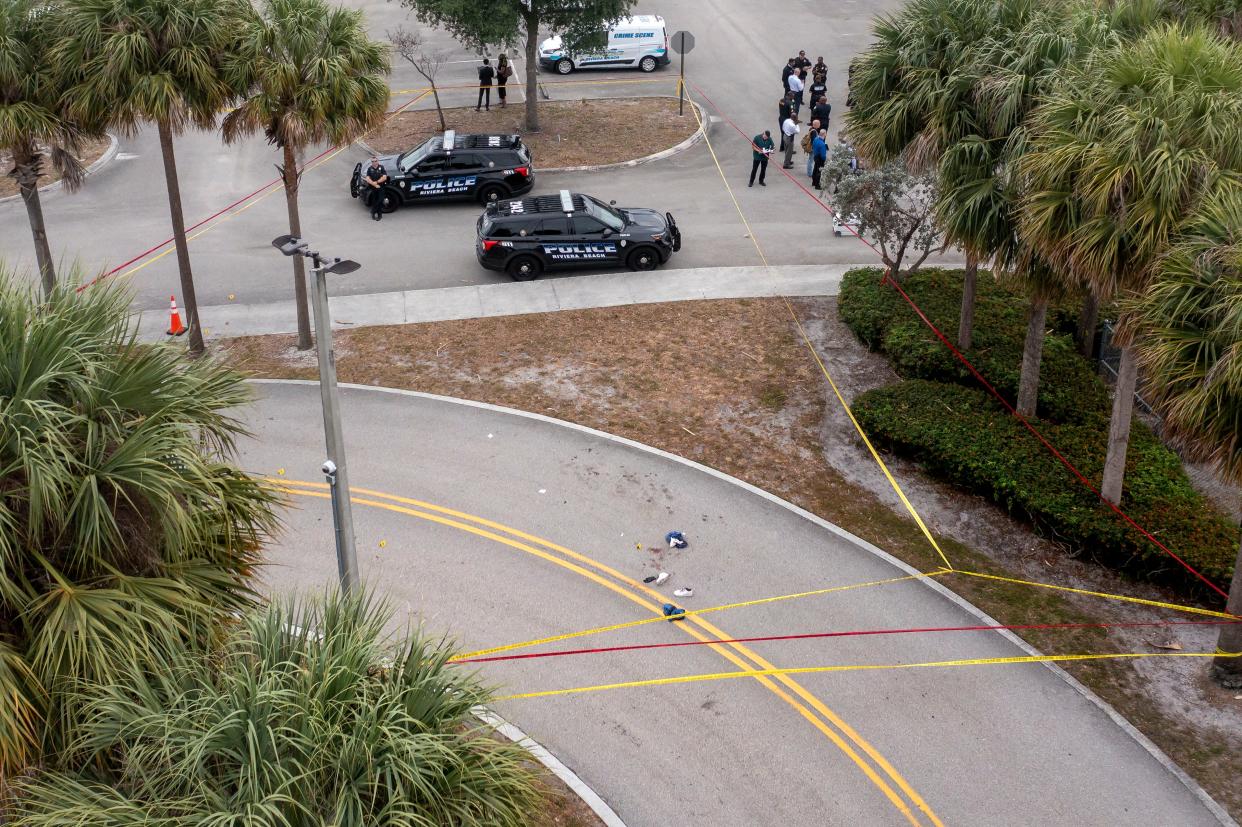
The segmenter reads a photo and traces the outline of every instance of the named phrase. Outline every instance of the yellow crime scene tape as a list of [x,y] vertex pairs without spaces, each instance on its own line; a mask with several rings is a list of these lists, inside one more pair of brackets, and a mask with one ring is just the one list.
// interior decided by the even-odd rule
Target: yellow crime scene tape
[[1035,663],[1046,663],[1179,657],[1183,658],[1226,657],[1241,657],[1242,653],[1217,653],[1190,652],[1162,652],[1047,655],[968,659],[890,664],[856,664],[757,670],[746,672],[728,672],[700,674],[530,692],[497,697],[493,701],[507,701],[589,693],[609,690],[674,685],[753,677],[859,671],[878,671],[907,669]]
[[[795,324],[804,343],[827,380],[838,401],[876,463],[908,512],[915,521],[924,536],[948,569],[952,570],[953,566],[926,525],[924,521],[882,459],[855,417],[851,409],[807,334],[795,310],[787,297],[781,297]],[[762,248],[741,207],[725,174],[706,130],[702,130],[702,120],[696,105],[692,109],[703,133],[707,148],[737,212],[760,258],[764,268],[770,270],[770,265]],[[684,89],[688,98],[689,92],[679,79],[678,84],[679,93]]]

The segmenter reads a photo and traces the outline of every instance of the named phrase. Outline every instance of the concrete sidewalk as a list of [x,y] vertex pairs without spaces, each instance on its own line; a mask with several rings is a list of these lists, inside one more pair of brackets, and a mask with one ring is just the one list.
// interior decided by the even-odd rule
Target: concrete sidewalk
[[[379,325],[425,322],[674,301],[752,297],[836,295],[846,270],[875,263],[858,264],[729,267],[613,273],[456,287],[330,297],[333,327],[339,329]],[[263,304],[235,304],[201,307],[200,314],[206,336],[216,338],[296,332],[296,317],[292,300]],[[168,320],[164,313],[146,311],[140,322],[140,337],[149,341],[164,338]]]

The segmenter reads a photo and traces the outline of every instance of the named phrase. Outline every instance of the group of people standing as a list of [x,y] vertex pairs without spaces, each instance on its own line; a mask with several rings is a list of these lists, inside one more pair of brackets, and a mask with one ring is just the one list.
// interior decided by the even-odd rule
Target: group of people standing
[[483,58],[482,63],[478,68],[479,86],[478,101],[476,107],[476,111],[486,108],[490,112],[491,89],[495,80],[500,107],[506,106],[506,87],[507,81],[513,74],[513,68],[506,54],[502,53],[498,57],[496,66],[492,67],[488,58]]
[[[821,55],[813,64],[803,50],[797,56],[789,58],[782,70],[783,95],[778,103],[779,147],[784,154],[783,169],[793,169],[793,152],[799,144],[807,155],[806,173],[817,187],[821,186],[820,174],[827,159],[827,137],[832,108],[827,97],[827,67]],[[774,150],[771,131],[766,130],[753,138],[753,158],[749,186],[753,187],[757,173],[760,186],[766,186],[764,180],[768,161]],[[801,116],[803,108],[808,108],[810,125],[800,141],[798,137],[803,131]]]

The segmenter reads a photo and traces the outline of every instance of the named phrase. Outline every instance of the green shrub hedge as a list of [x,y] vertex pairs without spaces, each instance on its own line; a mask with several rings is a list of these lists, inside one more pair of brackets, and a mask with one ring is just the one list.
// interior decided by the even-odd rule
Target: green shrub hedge
[[[935,336],[891,286],[881,284],[882,268],[858,268],[845,273],[839,299],[840,317],[869,348],[886,353],[901,376],[976,386],[974,378]],[[1078,356],[1071,341],[1078,315],[1072,302],[1051,306],[1047,322],[1050,332],[1045,341],[1037,409],[1038,414],[1058,422],[1093,423],[1109,417],[1109,394],[1090,363]],[[1011,403],[1016,397],[1026,325],[1027,298],[995,280],[988,271],[978,271],[973,346],[966,356]],[[901,286],[950,340],[956,339],[963,279],[962,270],[922,269],[907,278]]]
[[[1041,531],[1104,563],[1143,578],[1172,584],[1197,595],[1205,586],[1096,499],[1068,470],[985,391],[934,381],[910,380],[860,395],[852,407],[861,425],[875,442],[922,463],[930,472],[992,499],[1015,515],[1034,523]],[[1155,532],[1163,543],[1217,584],[1227,589],[1236,551],[1237,529],[1190,486],[1178,457],[1163,445],[1145,425],[1135,421],[1129,447],[1123,508],[1140,524]],[[1094,484],[1100,483],[1108,428],[1106,421],[1084,424],[1035,423],[1042,433]]]

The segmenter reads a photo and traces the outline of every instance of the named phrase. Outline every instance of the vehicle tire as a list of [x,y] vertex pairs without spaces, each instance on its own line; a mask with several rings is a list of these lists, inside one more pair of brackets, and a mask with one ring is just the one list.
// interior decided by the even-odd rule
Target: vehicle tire
[[575,67],[571,59],[563,58],[556,62],[555,69],[558,74],[567,75],[573,71]]
[[506,270],[512,279],[516,281],[529,281],[537,278],[543,270],[543,266],[539,259],[531,255],[517,255],[506,265]]
[[381,209],[384,214],[390,214],[396,211],[401,204],[401,198],[399,194],[395,189],[387,188],[383,192],[384,198]]
[[654,72],[658,65],[658,63],[655,57],[649,55],[642,58],[638,64],[641,71],[647,73]]
[[656,269],[660,263],[660,259],[656,250],[649,246],[643,246],[635,249],[627,256],[627,266],[630,270],[637,271],[648,271]]
[[485,185],[479,189],[477,197],[480,203],[484,205],[495,202],[507,196],[509,191],[502,185],[493,183]]

